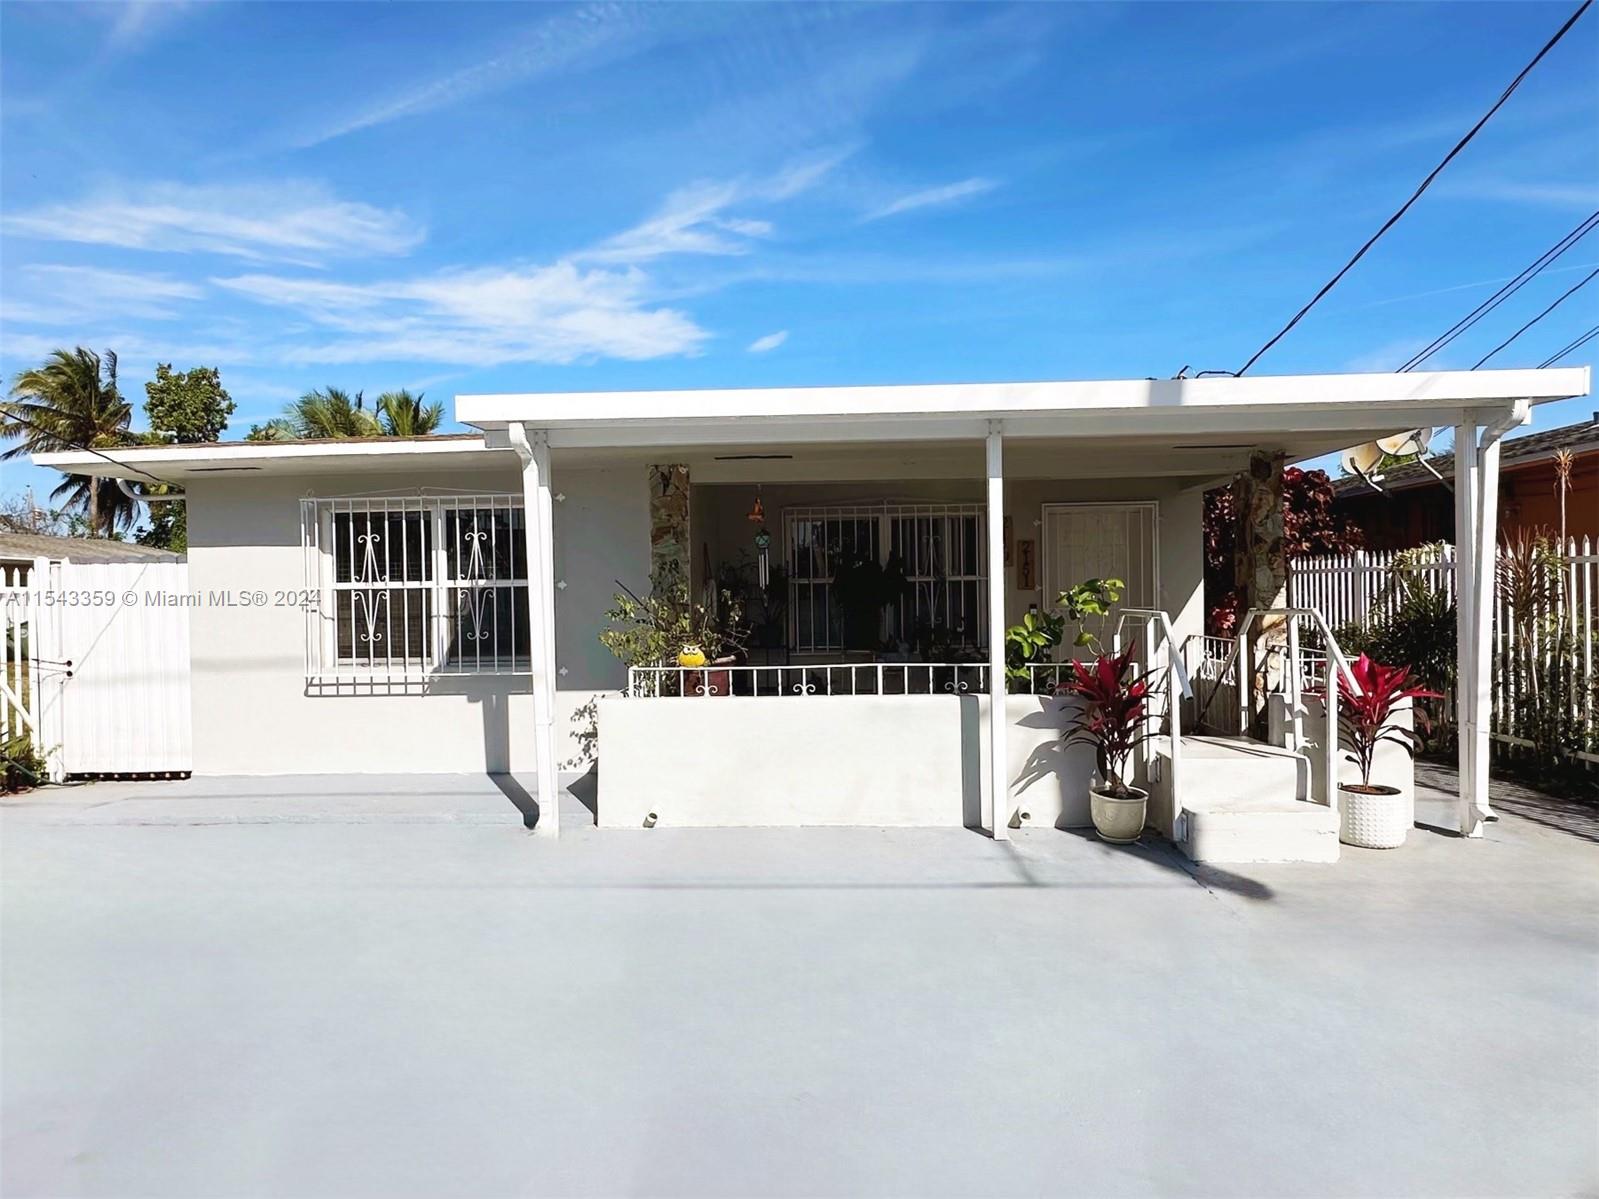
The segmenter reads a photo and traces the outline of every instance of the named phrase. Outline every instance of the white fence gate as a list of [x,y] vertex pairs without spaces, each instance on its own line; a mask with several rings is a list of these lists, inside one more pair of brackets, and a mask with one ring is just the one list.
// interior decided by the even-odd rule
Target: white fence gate
[[180,562],[78,563],[37,560],[29,571],[7,571],[0,579],[0,629],[4,634],[4,686],[0,688],[0,728],[8,739],[26,734],[48,763],[49,776],[182,773],[192,769],[189,675],[188,565]]

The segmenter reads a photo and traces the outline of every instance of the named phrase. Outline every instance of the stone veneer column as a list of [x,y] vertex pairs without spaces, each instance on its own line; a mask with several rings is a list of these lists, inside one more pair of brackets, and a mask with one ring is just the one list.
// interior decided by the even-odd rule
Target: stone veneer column
[[649,507],[651,550],[651,583],[652,591],[667,574],[678,573],[685,583],[691,578],[690,510],[689,469],[687,465],[669,464],[649,466]]
[[[1248,469],[1234,479],[1233,490],[1237,523],[1234,556],[1234,577],[1240,600],[1240,615],[1251,608],[1284,607],[1287,603],[1287,565],[1284,544],[1284,454],[1252,453]],[[1286,642],[1285,622],[1278,616],[1257,621],[1251,629],[1240,666],[1253,671],[1255,707],[1253,715],[1257,724],[1264,720],[1266,694],[1282,675],[1281,654],[1268,655],[1268,647]]]

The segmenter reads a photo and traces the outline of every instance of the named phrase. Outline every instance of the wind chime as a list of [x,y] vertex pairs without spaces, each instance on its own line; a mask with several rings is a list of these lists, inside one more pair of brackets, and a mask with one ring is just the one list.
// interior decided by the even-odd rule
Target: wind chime
[[764,590],[768,588],[770,581],[769,547],[772,539],[765,526],[765,514],[758,484],[754,505],[747,517],[748,521],[757,526],[753,541],[757,551],[757,568],[759,585]]

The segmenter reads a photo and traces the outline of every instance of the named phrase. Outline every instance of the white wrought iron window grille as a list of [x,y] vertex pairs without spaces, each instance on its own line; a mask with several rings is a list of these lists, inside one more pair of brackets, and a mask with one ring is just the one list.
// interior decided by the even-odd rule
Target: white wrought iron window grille
[[415,679],[447,674],[524,673],[529,669],[528,577],[522,504],[519,496],[467,495],[443,497],[358,497],[303,500],[301,506],[304,555],[307,677],[313,683],[335,678]]
[[879,633],[883,640],[915,646],[923,641],[940,648],[987,646],[987,552],[985,504],[882,504],[791,508],[783,513],[789,594],[789,648],[796,653],[834,652],[844,649],[843,615],[834,592],[835,569],[842,560],[860,557],[886,566],[896,560],[907,578],[906,596],[886,610]]

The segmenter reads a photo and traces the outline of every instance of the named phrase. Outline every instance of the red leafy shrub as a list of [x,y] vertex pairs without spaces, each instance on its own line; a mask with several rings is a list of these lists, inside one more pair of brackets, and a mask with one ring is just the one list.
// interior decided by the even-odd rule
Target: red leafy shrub
[[[1439,693],[1409,684],[1410,667],[1380,665],[1362,653],[1350,668],[1359,689],[1358,695],[1344,674],[1338,671],[1340,733],[1352,752],[1348,758],[1360,767],[1362,786],[1369,787],[1374,755],[1379,742],[1388,741],[1401,745],[1413,757],[1419,742],[1414,731],[1392,722],[1395,710],[1402,701],[1441,697]],[[1419,708],[1414,708],[1417,719],[1424,719]]]
[[1057,694],[1076,696],[1084,701],[1082,709],[1066,729],[1065,743],[1083,742],[1095,746],[1098,770],[1112,796],[1126,799],[1132,794],[1127,782],[1128,764],[1134,750],[1146,738],[1150,713],[1147,706],[1150,674],[1136,672],[1132,660],[1135,647],[1130,646],[1119,654],[1103,654],[1091,662],[1070,662],[1068,676],[1058,687]]

